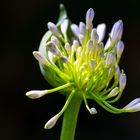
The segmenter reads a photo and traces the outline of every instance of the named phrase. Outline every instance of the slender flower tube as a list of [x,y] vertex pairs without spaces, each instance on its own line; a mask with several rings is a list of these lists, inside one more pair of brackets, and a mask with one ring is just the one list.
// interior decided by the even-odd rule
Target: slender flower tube
[[58,92],[66,96],[66,101],[62,109],[53,117],[46,123],[44,128],[47,129],[54,127],[60,116],[64,113],[63,123],[62,128],[60,140],[74,140],[75,131],[78,114],[82,101],[83,101],[88,112],[93,115],[97,114],[97,111],[95,107],[90,107],[87,100],[92,100],[96,102],[102,107],[109,112],[115,114],[140,111],[140,99],[138,98],[129,103],[128,105],[120,109],[111,105],[119,100],[126,86],[126,75],[123,70],[120,69],[119,64],[120,59],[124,50],[124,44],[121,40],[122,35],[123,31],[123,24],[122,20],[118,20],[113,26],[107,42],[104,46],[103,40],[105,36],[106,29],[106,25],[103,23],[97,25],[97,28],[93,27],[93,21],[95,13],[91,7],[87,12],[85,18],[85,23],[81,22],[77,25],[72,23],[69,19],[66,12],[65,8],[61,3],[60,8],[60,14],[58,23],[56,25],[50,21],[48,24],[48,30],[42,39],[40,45],[39,50],[33,52],[34,57],[38,60],[42,75],[43,75],[46,80],[54,89],[36,90],[27,91],[26,96],[32,99],[37,99],[42,97],[48,94]]

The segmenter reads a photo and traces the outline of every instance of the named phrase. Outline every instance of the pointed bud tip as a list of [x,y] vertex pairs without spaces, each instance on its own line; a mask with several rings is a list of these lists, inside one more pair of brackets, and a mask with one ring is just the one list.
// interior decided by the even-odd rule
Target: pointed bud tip
[[25,94],[28,98],[33,99],[37,99],[43,96],[44,94],[44,92],[40,90],[41,91],[37,90],[33,90],[29,91]]

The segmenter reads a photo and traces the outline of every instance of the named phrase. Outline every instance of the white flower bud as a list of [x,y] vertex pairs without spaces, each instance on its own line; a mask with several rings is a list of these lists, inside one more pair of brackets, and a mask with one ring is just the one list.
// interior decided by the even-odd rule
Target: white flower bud
[[28,91],[26,94],[26,96],[27,96],[31,99],[37,99],[45,95],[45,91],[47,90],[30,90],[32,91]]
[[84,45],[85,40],[85,36],[81,34],[80,33],[79,38],[81,45]]
[[99,39],[98,42],[100,42],[104,39],[106,30],[106,26],[103,22],[101,25],[100,23],[97,27],[97,34],[99,35]]
[[92,108],[91,107],[89,111],[91,115],[92,113],[92,115],[97,114],[97,110],[93,107]]
[[71,52],[71,48],[69,43],[66,43],[65,45],[65,49],[69,55]]
[[33,54],[36,59],[41,63],[45,65],[50,65],[49,61],[46,59],[44,55],[37,51],[34,51]]
[[116,96],[119,92],[119,88],[117,87],[115,87],[115,88],[111,90],[111,92],[106,96],[109,98]]
[[124,109],[129,112],[135,112],[140,111],[140,98],[136,98],[138,99],[135,99],[132,101],[127,105],[122,109]]
[[47,129],[51,129],[56,123],[58,119],[58,118],[59,117],[55,116],[53,117],[45,124],[44,128]]
[[67,31],[69,24],[69,22],[66,18],[61,25],[61,31],[63,35],[65,35]]
[[106,67],[110,67],[111,65],[115,63],[116,59],[114,54],[111,52],[110,51],[107,55],[105,62]]
[[94,47],[93,42],[92,40],[89,40],[87,44],[87,49],[93,52],[94,51]]
[[97,65],[95,60],[90,60],[90,63],[89,64],[92,70],[94,70],[96,66]]

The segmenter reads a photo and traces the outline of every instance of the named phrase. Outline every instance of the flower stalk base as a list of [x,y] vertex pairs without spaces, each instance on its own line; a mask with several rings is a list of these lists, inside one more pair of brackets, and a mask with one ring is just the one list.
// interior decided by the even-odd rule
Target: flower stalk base
[[81,106],[82,98],[76,95],[75,94],[71,101],[64,113],[63,120],[62,128],[61,133],[60,140],[74,140],[75,133],[77,121],[78,116],[80,107]]

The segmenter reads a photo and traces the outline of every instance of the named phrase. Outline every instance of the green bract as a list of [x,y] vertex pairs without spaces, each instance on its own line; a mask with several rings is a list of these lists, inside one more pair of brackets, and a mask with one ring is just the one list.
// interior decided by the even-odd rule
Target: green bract
[[[98,113],[94,107],[89,108],[87,98],[95,101],[101,106],[109,112],[117,114],[125,112],[132,112],[140,110],[140,105],[139,98],[134,100],[134,101],[125,107],[121,109],[115,108],[111,104],[117,101],[121,96],[126,84],[126,76],[123,70],[120,70],[119,66],[119,62],[124,49],[124,45],[121,39],[123,31],[123,24],[122,20],[117,21],[113,26],[108,39],[107,43],[102,42],[104,38],[106,29],[106,25],[103,23],[94,28],[92,23],[94,16],[94,11],[91,7],[87,12],[86,17],[86,23],[82,22],[78,25],[74,24],[68,19],[67,14],[63,5],[60,5],[60,14],[58,22],[56,25],[50,21],[48,24],[48,30],[42,39],[40,44],[39,51],[34,51],[33,54],[35,58],[39,61],[40,68],[43,75],[49,84],[50,84],[55,88],[50,90],[33,90],[26,93],[29,98],[36,99],[41,97],[47,94],[57,91],[67,96],[67,100],[64,106],[61,111],[47,122],[45,126],[46,129],[52,128],[55,124],[57,120],[67,108],[73,98],[78,94],[79,100],[83,100],[85,104],[88,111],[92,114]],[[77,100],[78,103],[78,97]]]

